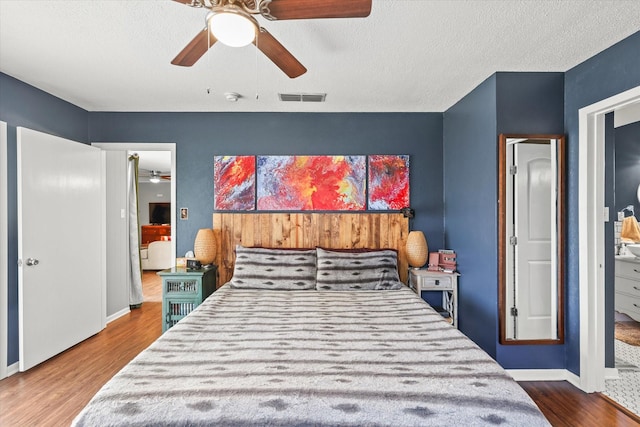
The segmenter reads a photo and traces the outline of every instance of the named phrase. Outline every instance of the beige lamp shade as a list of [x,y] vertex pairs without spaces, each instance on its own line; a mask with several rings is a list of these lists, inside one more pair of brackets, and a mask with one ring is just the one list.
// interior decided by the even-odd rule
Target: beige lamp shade
[[408,236],[406,248],[407,252],[407,260],[409,265],[415,268],[419,268],[425,265],[428,257],[428,247],[426,239],[422,231],[411,231]]
[[195,258],[204,265],[211,264],[215,260],[216,252],[216,238],[213,229],[200,229],[197,233],[194,244],[194,250]]

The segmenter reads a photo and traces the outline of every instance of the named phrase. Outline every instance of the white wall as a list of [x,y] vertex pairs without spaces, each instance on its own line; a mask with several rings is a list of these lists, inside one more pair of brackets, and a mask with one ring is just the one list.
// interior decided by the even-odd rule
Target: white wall
[[162,202],[171,203],[171,185],[170,181],[164,181],[164,180],[156,184],[147,182],[143,182],[139,183],[139,215],[140,225],[149,225],[149,203]]
[[128,155],[126,151],[105,151],[106,163],[106,240],[106,267],[107,293],[106,310],[108,322],[129,311],[129,287],[130,289],[128,223],[126,212],[128,207],[127,191],[128,193],[127,176]]

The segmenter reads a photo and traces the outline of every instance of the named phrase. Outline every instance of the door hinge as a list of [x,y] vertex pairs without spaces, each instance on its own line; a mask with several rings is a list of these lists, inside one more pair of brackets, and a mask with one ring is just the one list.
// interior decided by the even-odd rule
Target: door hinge
[[510,240],[510,244],[514,246],[517,245],[517,236],[511,236],[509,240]]
[[513,175],[517,174],[517,169],[518,169],[517,165],[511,165],[510,168],[510,174]]
[[517,307],[511,307],[510,311],[512,316],[516,317],[517,315],[518,317],[518,311]]

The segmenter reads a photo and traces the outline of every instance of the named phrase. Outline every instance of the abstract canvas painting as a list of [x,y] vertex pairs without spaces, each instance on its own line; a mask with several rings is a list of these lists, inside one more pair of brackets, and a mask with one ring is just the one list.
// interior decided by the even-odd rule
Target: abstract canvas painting
[[368,208],[371,210],[397,210],[409,206],[409,155],[372,155],[368,157],[369,162],[368,181]]
[[255,156],[214,156],[214,210],[255,210]]
[[257,210],[364,210],[366,206],[366,156],[257,156]]

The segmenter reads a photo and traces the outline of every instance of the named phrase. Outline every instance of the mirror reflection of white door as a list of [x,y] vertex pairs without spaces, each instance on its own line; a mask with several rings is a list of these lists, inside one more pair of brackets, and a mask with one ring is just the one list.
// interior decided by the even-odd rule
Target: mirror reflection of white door
[[104,290],[104,264],[103,225],[104,221],[103,156],[100,149],[72,141],[23,128],[17,128],[18,173],[18,254],[20,265],[18,270],[20,371],[24,371],[57,354],[100,331],[105,325]]
[[552,259],[552,251],[555,246],[556,219],[555,186],[555,171],[552,167],[552,144],[526,143],[514,144],[514,161],[517,166],[515,171],[513,191],[514,197],[514,225],[517,232],[514,255],[515,278],[517,285],[514,297],[517,313],[514,317],[515,339],[545,339],[557,337],[555,330],[556,314],[555,263]]

